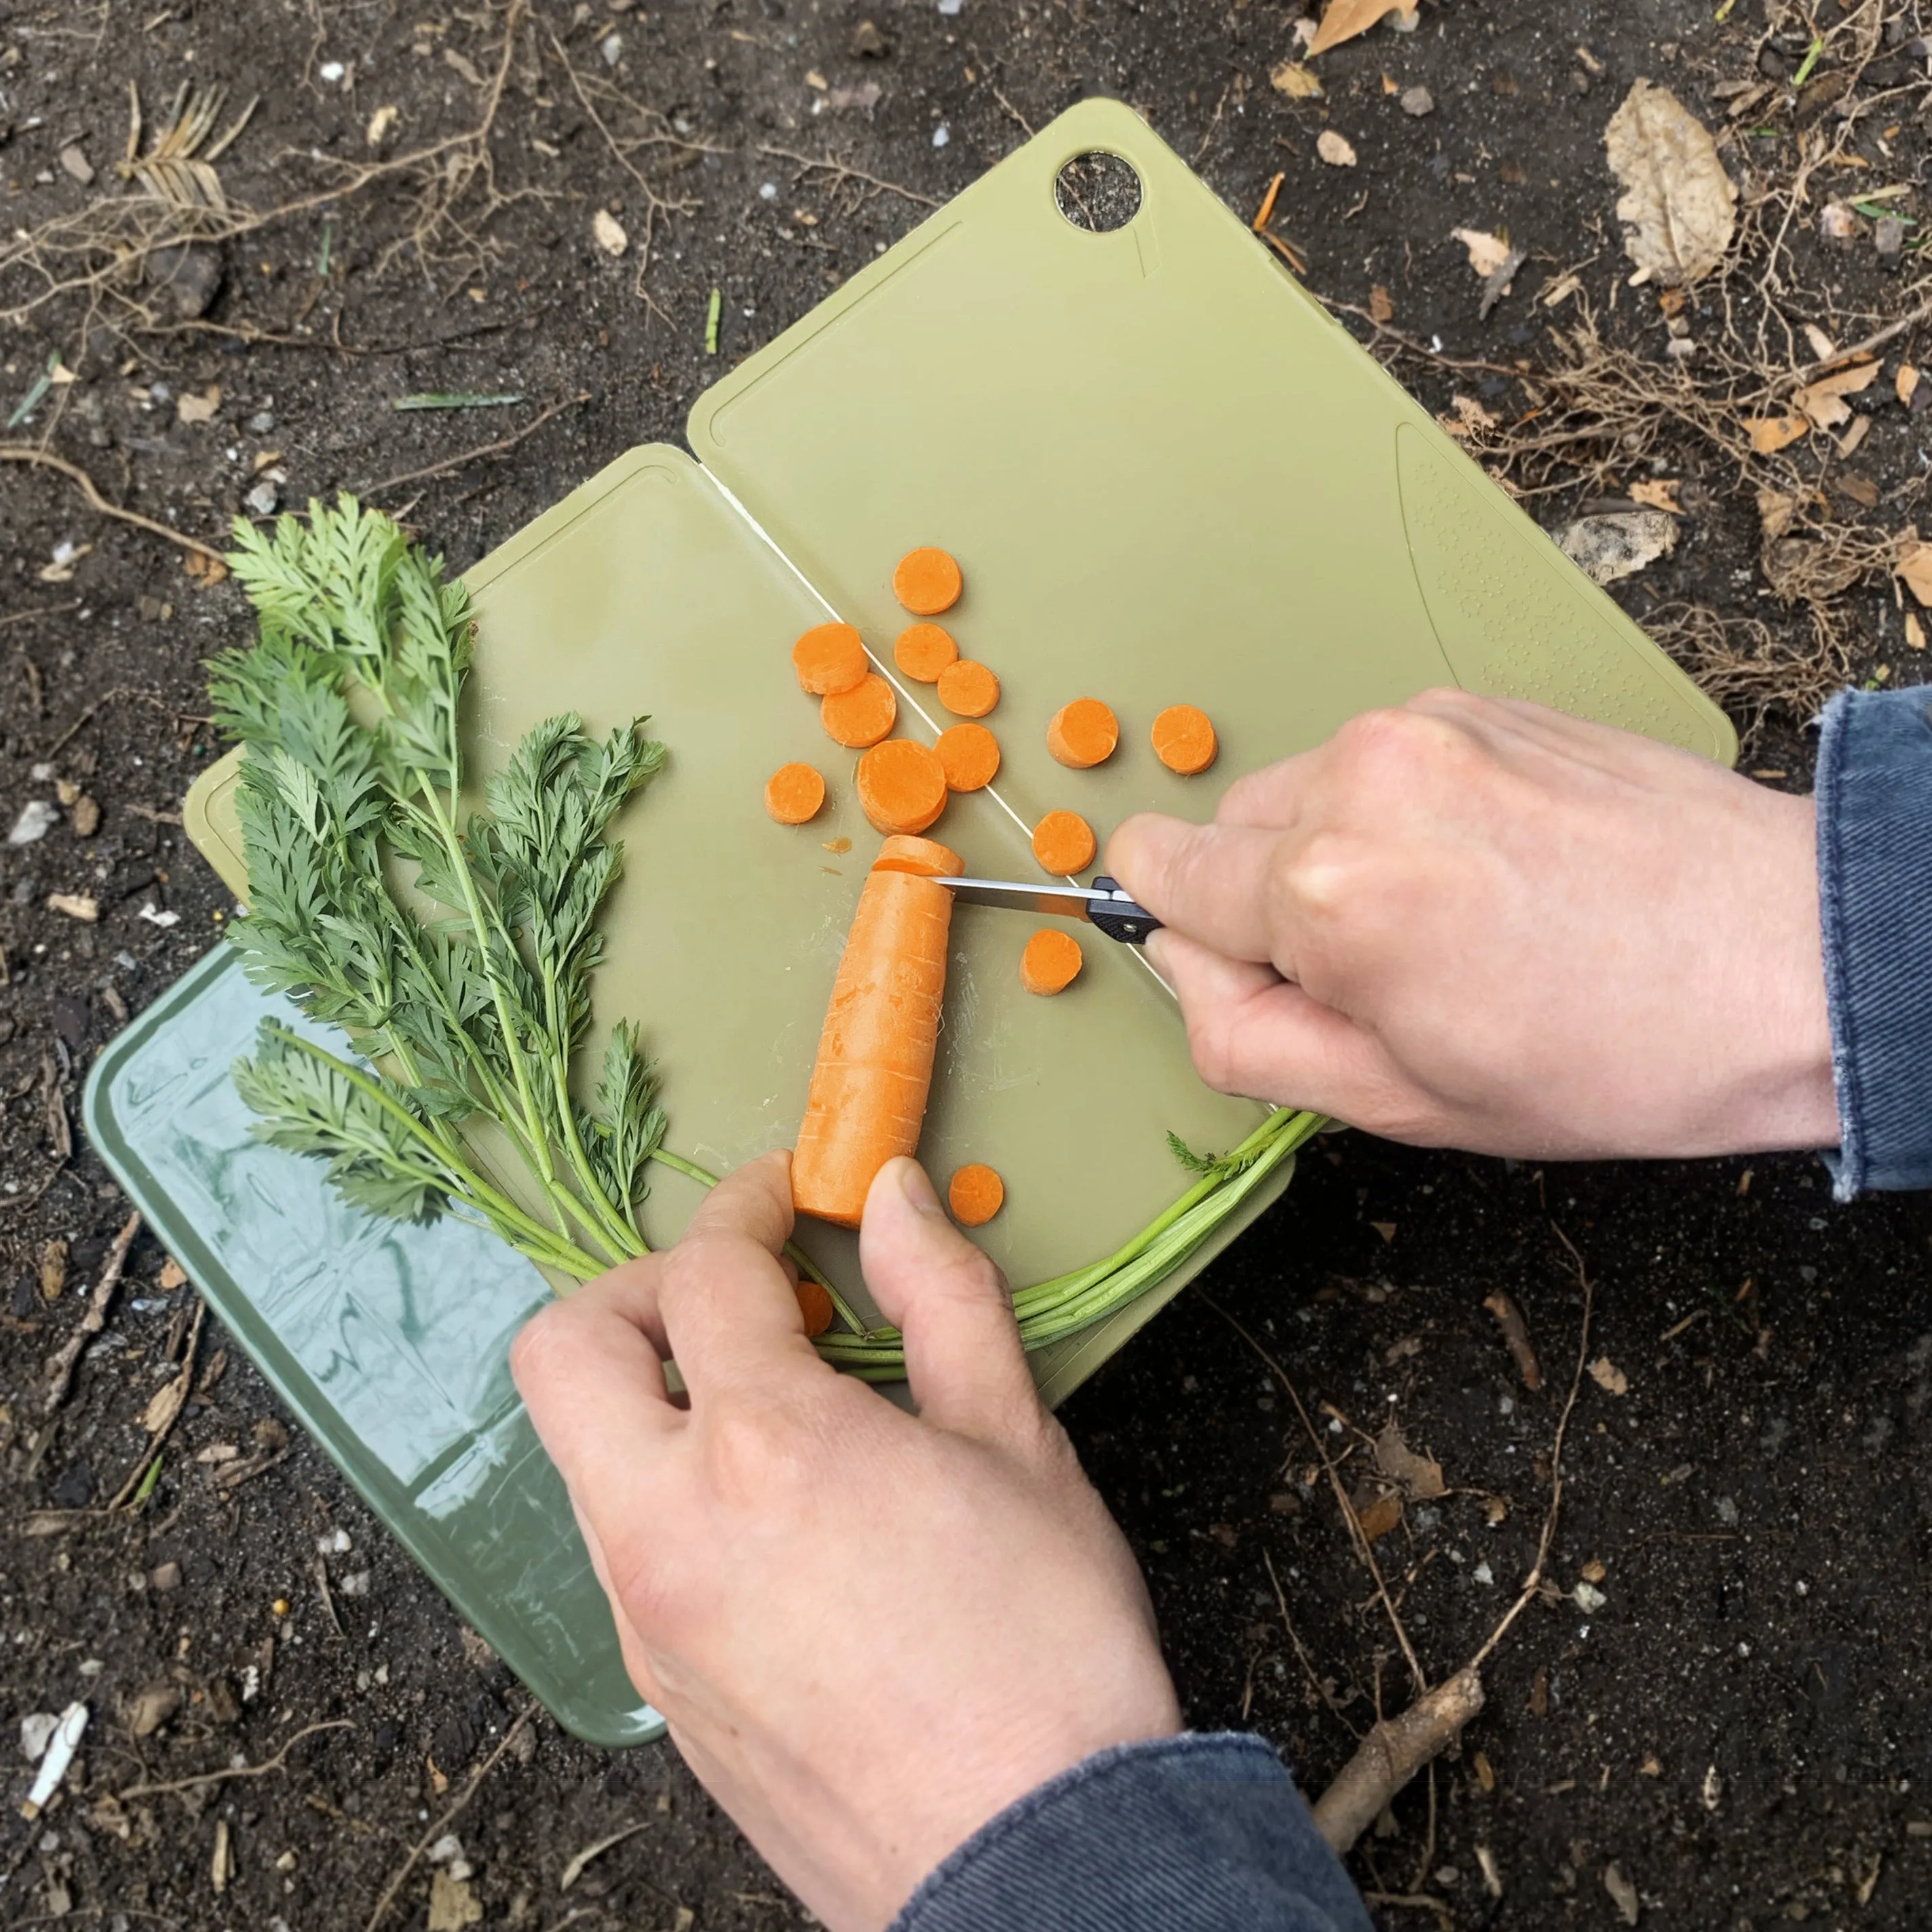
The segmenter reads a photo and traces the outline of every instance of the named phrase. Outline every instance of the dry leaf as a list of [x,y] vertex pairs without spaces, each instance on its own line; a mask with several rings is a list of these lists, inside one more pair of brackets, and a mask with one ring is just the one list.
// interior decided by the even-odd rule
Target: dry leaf
[[1816,324],[1808,322],[1804,326],[1804,332],[1816,362],[1829,362],[1836,358],[1838,352],[1836,346],[1829,337]]
[[192,1379],[191,1370],[185,1370],[157,1390],[143,1412],[140,1419],[142,1427],[152,1436],[159,1434],[172,1424],[188,1397]]
[[1320,80],[1306,66],[1291,58],[1279,64],[1270,74],[1270,84],[1276,90],[1292,98],[1312,98],[1322,96],[1324,91]]
[[1358,160],[1356,151],[1345,137],[1332,128],[1322,132],[1316,145],[1318,154],[1324,162],[1331,166],[1354,167]]
[[1374,1458],[1382,1474],[1400,1484],[1410,1500],[1423,1501],[1442,1497],[1448,1492],[1440,1464],[1408,1447],[1398,1424],[1391,1419],[1376,1439]]
[[229,574],[228,566],[220,558],[208,556],[200,551],[190,551],[184,556],[183,567],[184,572],[204,590],[213,587],[226,580]]
[[1379,1234],[1385,1244],[1393,1243],[1397,1231],[1397,1223],[1378,1221],[1369,1224]]
[[1756,493],[1756,506],[1760,520],[1762,539],[1768,543],[1784,536],[1796,518],[1798,499],[1787,494],[1761,487]]
[[1437,419],[1450,435],[1460,438],[1498,428],[1500,420],[1473,398],[1458,393],[1451,398],[1454,414],[1442,416]]
[[484,1916],[482,1906],[468,1880],[453,1877],[447,1870],[440,1869],[433,1873],[426,1932],[464,1932],[463,1929],[481,1922]]
[[1922,608],[1932,608],[1932,544],[1918,540],[1915,532],[1908,531],[1900,541],[1894,562],[1894,572],[1901,579]]
[[203,394],[182,394],[177,398],[177,419],[182,424],[194,424],[211,421],[219,410],[222,393],[219,386],[211,386]]
[[100,916],[98,903],[94,898],[84,895],[54,892],[49,895],[46,903],[48,909],[86,923],[96,922]]
[[185,1271],[172,1256],[170,1256],[166,1259],[158,1280],[158,1286],[163,1292],[170,1292],[184,1285],[188,1279]]
[[1636,1888],[1616,1863],[1612,1862],[1606,1866],[1603,1875],[1603,1882],[1626,1925],[1634,1927],[1640,1922],[1640,1898]]
[[1400,13],[1406,19],[1413,19],[1418,10],[1420,0],[1332,0],[1309,50],[1311,57],[1368,32],[1390,14]]
[[399,109],[393,104],[386,104],[378,107],[372,115],[365,128],[365,142],[368,148],[374,150],[380,148],[399,119]]
[[1922,380],[1919,370],[1909,363],[1901,363],[1895,380],[1895,388],[1898,400],[1901,404],[1910,406]]
[[1680,479],[1641,481],[1632,484],[1629,494],[1631,500],[1642,506],[1676,514],[1682,514],[1679,495],[1682,485]]
[[1401,1520],[1404,1506],[1400,1498],[1390,1492],[1379,1496],[1365,1508],[1356,1510],[1358,1522],[1366,1540],[1372,1544],[1394,1528]]
[[1376,285],[1371,290],[1370,307],[1370,316],[1378,326],[1386,326],[1393,318],[1395,310],[1389,291],[1384,285]]
[[1908,647],[1916,651],[1924,651],[1927,646],[1927,635],[1924,628],[1916,614],[1907,611],[1904,620],[1904,640]]
[[[1873,419],[1868,416],[1857,416],[1837,445],[1840,458],[1852,458],[1870,433]],[[1875,507],[1878,500],[1877,488],[1868,480],[1844,477],[1840,479],[1839,487],[1868,508]]]
[[1712,272],[1721,260],[1735,236],[1737,190],[1726,173],[1710,134],[1670,92],[1640,78],[1606,130],[1609,163],[1624,191],[1616,212],[1626,227],[1625,249],[1642,274],[1671,284],[1690,284]]
[[608,210],[599,208],[594,214],[592,221],[593,238],[602,249],[614,257],[623,255],[628,246],[628,237],[625,229]]
[[1599,1358],[1588,1366],[1588,1372],[1599,1386],[1611,1394],[1621,1396],[1628,1393],[1628,1378],[1606,1358]]
[[1635,574],[1655,560],[1675,551],[1679,530],[1676,518],[1661,508],[1647,508],[1635,512],[1610,513],[1582,518],[1570,524],[1559,538],[1559,547],[1595,584],[1603,586]]
[[1852,365],[1828,375],[1798,392],[1795,400],[1798,408],[1814,426],[1821,430],[1832,430],[1850,421],[1852,412],[1843,398],[1868,389],[1880,374],[1880,366],[1875,360]]
[[1754,451],[1764,455],[1775,454],[1808,435],[1810,424],[1802,415],[1794,414],[1766,418],[1747,418],[1745,425]]
[[1512,251],[1509,242],[1486,232],[1460,228],[1452,232],[1452,238],[1462,243],[1468,251],[1472,268],[1478,278],[1486,281],[1508,262]]

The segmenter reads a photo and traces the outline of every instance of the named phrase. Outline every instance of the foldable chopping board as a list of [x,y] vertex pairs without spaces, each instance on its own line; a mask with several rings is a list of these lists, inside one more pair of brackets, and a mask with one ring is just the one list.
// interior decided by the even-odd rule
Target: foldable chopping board
[[[899,694],[902,732],[929,741],[946,722],[930,692],[892,668],[893,564],[916,544],[938,544],[961,560],[967,590],[946,626],[1001,679],[1001,773],[990,792],[953,799],[936,830],[979,874],[1034,877],[1028,829],[1051,808],[1077,809],[1101,832],[1141,808],[1202,818],[1239,774],[1318,743],[1349,716],[1438,684],[1534,698],[1728,760],[1736,742],[1724,716],[1580,574],[1132,113],[1094,100],[1072,110],[698,400],[688,423],[692,450],[648,446],[620,458],[470,572],[480,625],[466,728],[479,782],[538,717],[574,707],[595,730],[648,712],[670,762],[620,821],[626,848],[585,1067],[616,1018],[633,1018],[662,1069],[672,1147],[716,1172],[792,1140],[845,929],[875,840],[852,798],[852,755],[830,744],[790,672],[791,640],[830,614],[854,621]],[[568,1511],[502,1370],[506,1336],[545,1290],[531,1265],[467,1230],[375,1224],[332,1202],[314,1165],[254,1144],[224,1070],[266,1004],[224,959],[202,966],[104,1056],[90,1087],[89,1123],[108,1161],[300,1415],[461,1608],[567,1724],[604,1742],[644,1734]],[[960,908],[923,1155],[936,1174],[982,1159],[1006,1178],[1008,1205],[980,1236],[1016,1285],[1046,1278],[1108,1253],[1184,1190],[1166,1136],[1211,1150],[1241,1139],[1264,1110],[1207,1090],[1192,1072],[1177,1009],[1142,958],[1088,934],[1082,980],[1054,1000],[1024,994],[1016,972],[1025,919]],[[1287,1184],[1286,1166],[1204,1246],[1132,1306],[1034,1357],[1044,1392],[1057,1400],[1114,1350]],[[1055,189],[1064,166],[1096,152],[1130,166],[1141,190],[1132,219],[1106,233],[1074,224]],[[1090,694],[1120,715],[1122,748],[1096,771],[1066,771],[1045,750],[1052,712]],[[246,894],[229,758],[190,794],[189,832],[236,892]],[[1148,746],[1151,717],[1178,701],[1199,705],[1221,731],[1219,764],[1192,780],[1167,773]],[[774,826],[760,807],[764,777],[794,758],[826,772],[830,803],[807,827]],[[807,1222],[804,1243],[862,1309],[854,1237]],[[654,1244],[676,1238],[698,1195],[661,1172],[643,1218]]]

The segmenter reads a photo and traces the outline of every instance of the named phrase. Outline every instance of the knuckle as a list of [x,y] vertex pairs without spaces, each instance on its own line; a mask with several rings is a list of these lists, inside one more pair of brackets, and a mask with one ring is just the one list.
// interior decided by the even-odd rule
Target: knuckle
[[718,1405],[706,1424],[707,1460],[719,1501],[727,1507],[769,1508],[774,1501],[807,1493],[813,1480],[812,1432],[781,1404],[749,1398]]

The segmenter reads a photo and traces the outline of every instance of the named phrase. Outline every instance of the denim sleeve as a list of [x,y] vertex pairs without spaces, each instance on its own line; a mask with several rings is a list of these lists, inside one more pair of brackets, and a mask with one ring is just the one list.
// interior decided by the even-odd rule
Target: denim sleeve
[[1932,691],[1915,688],[1879,693],[1847,692],[1833,700],[1823,718],[1816,786],[1818,858],[1825,962],[1841,1138],[1838,1153],[1826,1156],[1842,1201],[1868,1190],[1932,1188]]
[[1310,1812],[1275,1750],[1255,1736],[1187,1734],[1105,1750],[1034,1790],[985,1826],[923,1881],[888,1932],[1371,1932],[1366,1908],[1340,1863],[1318,1834]]

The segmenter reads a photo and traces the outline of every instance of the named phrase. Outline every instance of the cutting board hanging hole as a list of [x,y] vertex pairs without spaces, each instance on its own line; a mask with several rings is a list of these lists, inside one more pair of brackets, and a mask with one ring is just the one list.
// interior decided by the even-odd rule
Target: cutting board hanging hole
[[1097,148],[1077,155],[1061,168],[1055,180],[1055,198],[1060,212],[1073,226],[1091,233],[1109,233],[1125,227],[1137,214],[1143,200],[1141,176],[1126,160]]

